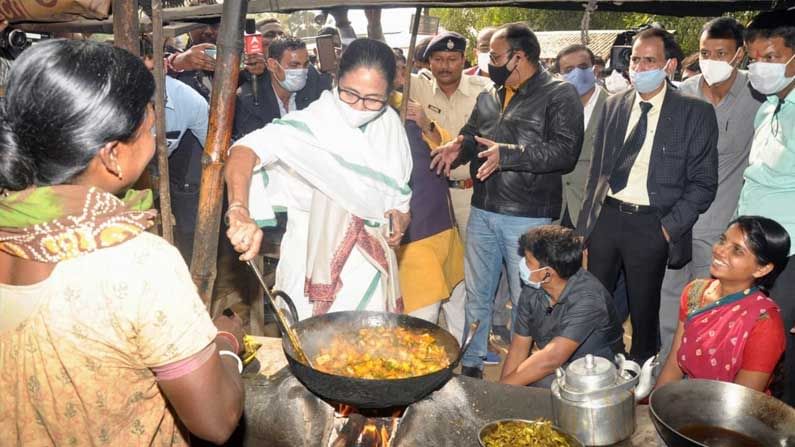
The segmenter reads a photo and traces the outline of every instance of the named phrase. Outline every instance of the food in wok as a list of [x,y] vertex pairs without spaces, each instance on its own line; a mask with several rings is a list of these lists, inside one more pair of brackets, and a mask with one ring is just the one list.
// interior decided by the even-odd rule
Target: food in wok
[[561,433],[548,420],[540,419],[535,421],[515,420],[507,420],[491,423],[482,429],[480,436],[482,444],[486,447],[574,447],[580,444],[571,442],[570,437]]
[[429,374],[440,370],[448,366],[450,361],[446,351],[427,330],[413,329],[398,327],[373,327],[337,334],[327,346],[321,348],[312,363],[316,369],[331,374],[364,379],[401,379]]

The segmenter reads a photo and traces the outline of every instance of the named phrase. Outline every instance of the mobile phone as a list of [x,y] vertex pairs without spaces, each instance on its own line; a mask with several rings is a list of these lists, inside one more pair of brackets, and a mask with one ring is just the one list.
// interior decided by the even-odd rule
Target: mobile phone
[[334,73],[337,69],[337,60],[334,42],[334,35],[322,35],[316,37],[316,46],[317,58],[320,66],[320,70],[327,73]]
[[211,47],[213,48],[208,48],[204,49],[204,53],[210,57],[214,59],[216,59],[217,52],[217,48],[215,47]]
[[388,231],[389,237],[392,237],[394,234],[394,215],[390,214],[389,216],[388,225]]

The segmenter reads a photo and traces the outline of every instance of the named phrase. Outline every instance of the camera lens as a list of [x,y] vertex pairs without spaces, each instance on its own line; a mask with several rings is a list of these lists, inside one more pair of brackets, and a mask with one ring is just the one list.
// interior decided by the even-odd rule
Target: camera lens
[[27,43],[27,36],[25,32],[20,30],[14,29],[9,32],[7,36],[8,42],[12,48],[20,49],[25,47]]

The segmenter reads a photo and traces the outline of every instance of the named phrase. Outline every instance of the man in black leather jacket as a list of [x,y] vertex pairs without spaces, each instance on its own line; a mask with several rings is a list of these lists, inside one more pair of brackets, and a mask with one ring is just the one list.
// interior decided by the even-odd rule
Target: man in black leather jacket
[[518,238],[531,227],[550,223],[559,216],[562,196],[561,175],[572,170],[578,158],[583,138],[583,108],[575,88],[570,84],[554,78],[539,66],[540,49],[537,38],[526,25],[517,23],[503,26],[493,36],[490,45],[492,62],[489,66],[489,75],[497,87],[480,94],[467,124],[456,139],[435,151],[431,167],[446,172],[454,165],[469,162],[474,184],[471,213],[467,228],[465,279],[468,299],[466,313],[467,324],[479,319],[481,324],[462,362],[464,374],[476,377],[482,376],[482,359],[486,355],[492,303],[503,262],[506,266],[511,297],[514,310],[521,290]]

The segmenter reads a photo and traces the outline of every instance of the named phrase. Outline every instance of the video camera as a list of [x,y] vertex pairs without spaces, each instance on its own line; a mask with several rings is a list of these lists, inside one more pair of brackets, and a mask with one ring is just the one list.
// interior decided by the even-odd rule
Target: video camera
[[626,31],[616,36],[616,38],[610,52],[610,61],[608,67],[609,71],[616,70],[622,73],[627,73],[629,70],[630,58],[632,50],[632,44],[634,36],[644,30],[650,28],[665,28],[657,23],[653,23],[640,26],[636,29]]

